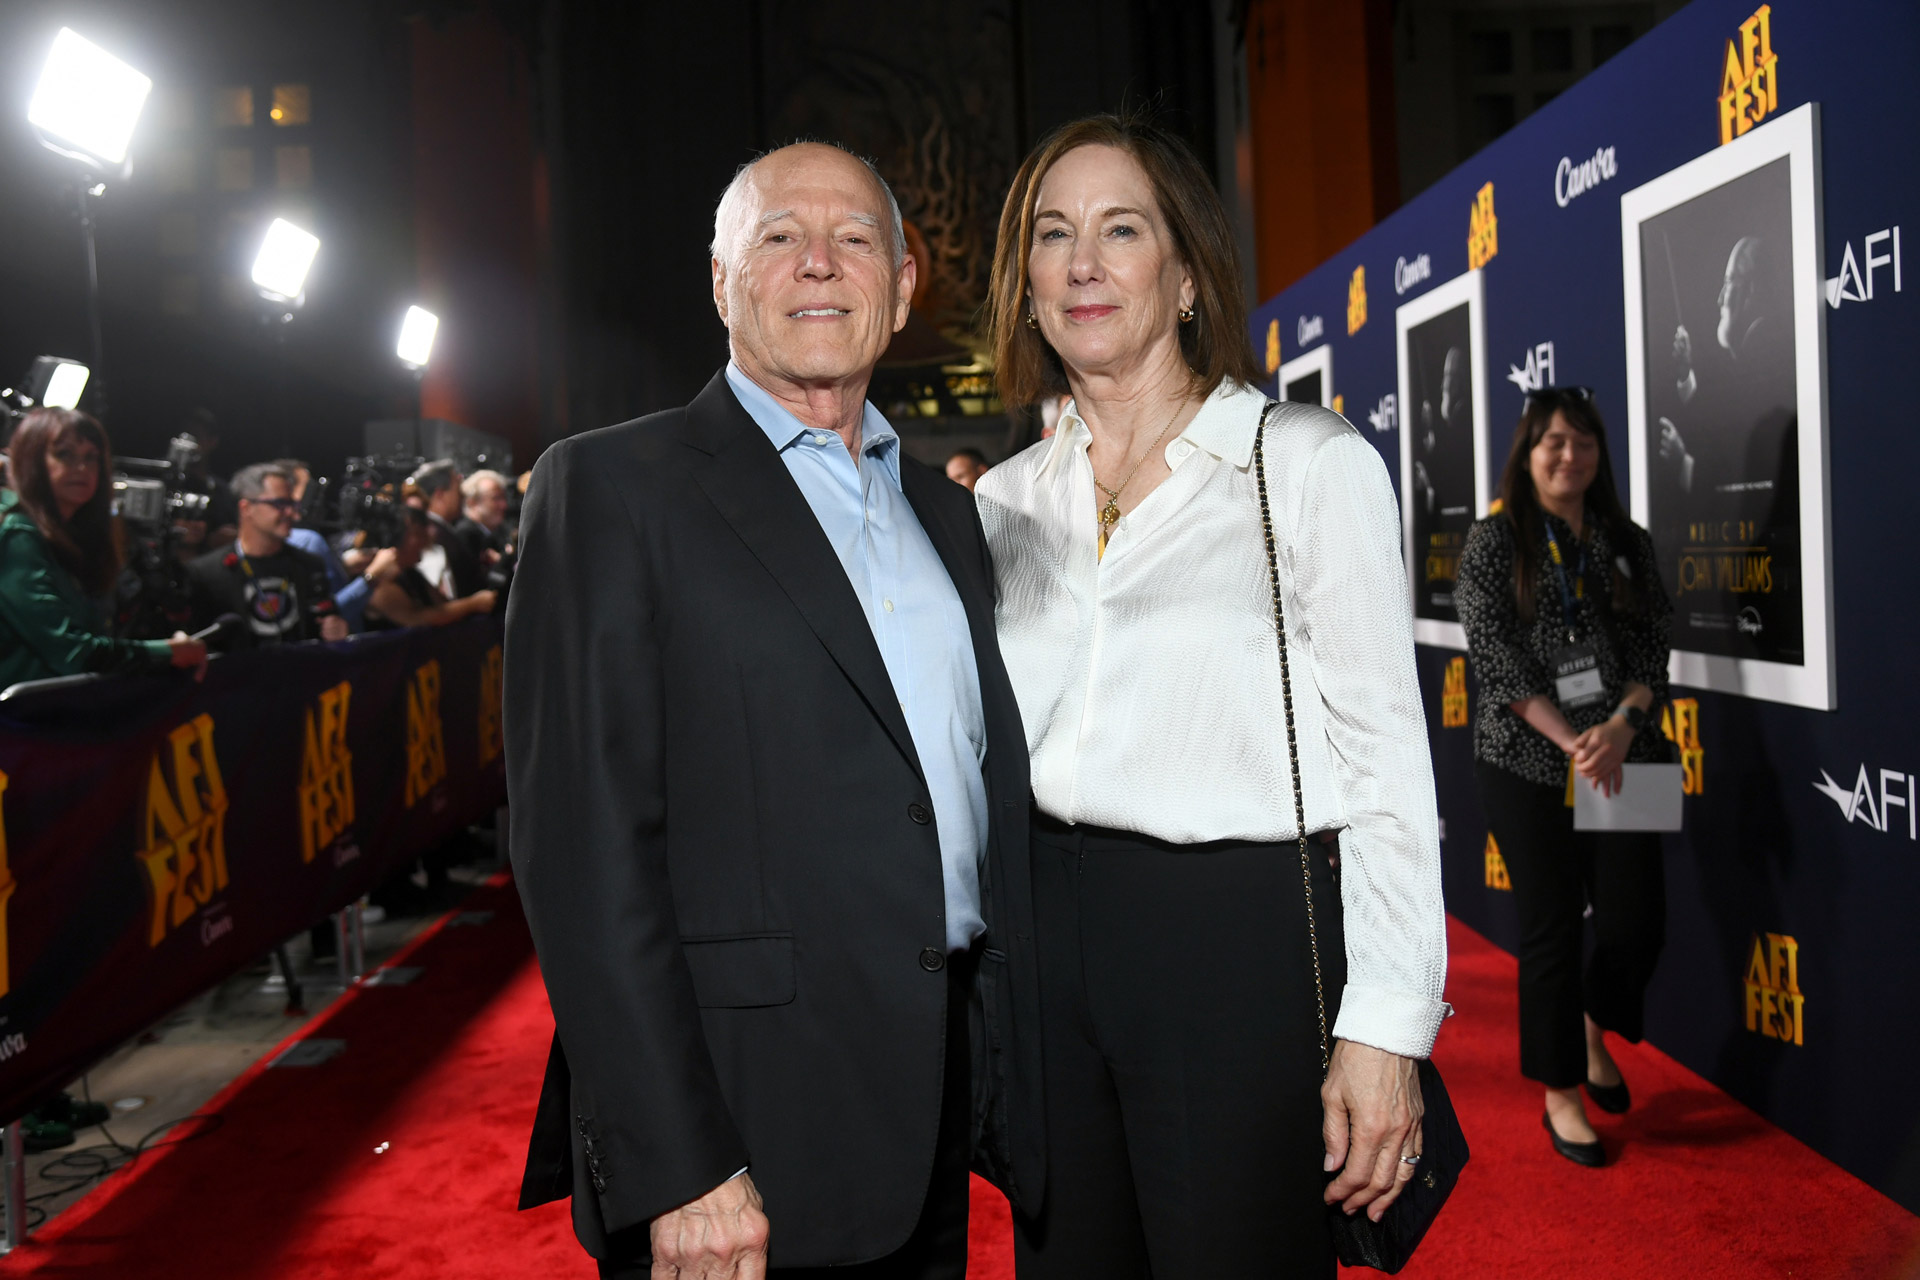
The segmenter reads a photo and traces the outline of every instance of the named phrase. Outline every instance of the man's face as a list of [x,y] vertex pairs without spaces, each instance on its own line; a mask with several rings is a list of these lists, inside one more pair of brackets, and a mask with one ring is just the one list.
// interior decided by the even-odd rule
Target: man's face
[[508,505],[507,493],[498,483],[488,482],[482,484],[474,498],[467,505],[467,514],[478,523],[489,530],[496,528],[504,518]]
[[259,499],[240,499],[239,504],[239,518],[243,526],[274,542],[284,543],[294,527],[297,504],[291,495],[291,487],[285,478],[270,475],[263,482],[263,492]]
[[760,160],[749,173],[728,259],[712,261],[713,295],[735,360],[752,380],[772,390],[864,380],[908,316],[916,267],[908,256],[896,268],[891,253],[892,230],[886,197],[863,164],[836,148],[802,143]]
[[427,507],[432,513],[450,521],[457,518],[460,509],[461,499],[460,486],[464,477],[456,471],[451,477],[447,486],[435,492],[428,500]]
[[949,479],[963,486],[969,490],[973,490],[979,478],[989,469],[965,454],[956,454],[947,461],[945,472]]
[[1715,338],[1721,347],[1735,353],[1755,319],[1757,252],[1754,240],[1742,237],[1730,254],[1718,300],[1719,314]]

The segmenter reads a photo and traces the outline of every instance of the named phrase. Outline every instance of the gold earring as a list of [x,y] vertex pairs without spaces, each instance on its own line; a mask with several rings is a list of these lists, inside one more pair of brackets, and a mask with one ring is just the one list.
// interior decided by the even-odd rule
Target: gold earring
[[1179,319],[1182,324],[1191,323],[1195,318],[1195,311],[1190,307],[1183,307],[1179,313]]
[[1026,317],[1025,324],[1031,329],[1038,330],[1038,325],[1034,314],[1030,309]]

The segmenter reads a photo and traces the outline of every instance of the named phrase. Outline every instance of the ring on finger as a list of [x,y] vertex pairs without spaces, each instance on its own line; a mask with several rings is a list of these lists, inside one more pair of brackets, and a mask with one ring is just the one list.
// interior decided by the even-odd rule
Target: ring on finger
[[1410,1165],[1417,1165],[1421,1157],[1417,1154],[1403,1154],[1400,1158],[1400,1163]]

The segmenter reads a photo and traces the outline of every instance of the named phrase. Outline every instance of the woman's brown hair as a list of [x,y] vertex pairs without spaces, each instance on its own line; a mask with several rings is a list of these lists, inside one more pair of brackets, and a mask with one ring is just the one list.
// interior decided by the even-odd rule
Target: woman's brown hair
[[1199,389],[1210,391],[1228,377],[1253,386],[1261,377],[1247,332],[1247,312],[1237,251],[1225,211],[1203,168],[1183,140],[1140,114],[1096,114],[1065,124],[1048,135],[1025,160],[1012,183],[1001,215],[987,306],[1001,400],[1010,407],[1023,407],[1068,389],[1061,360],[1039,331],[1027,325],[1028,266],[1036,199],[1045,176],[1064,155],[1083,146],[1107,146],[1126,152],[1144,169],[1175,249],[1194,281],[1193,321],[1179,325],[1181,351]]
[[[9,472],[23,512],[32,520],[48,543],[54,559],[74,577],[89,595],[103,595],[113,588],[122,560],[111,529],[112,458],[107,435],[97,419],[74,410],[42,407],[29,412],[11,435],[8,452]],[[47,456],[57,446],[77,442],[91,443],[99,451],[98,480],[93,496],[69,518],[62,519],[51,485]]]
[[[1552,388],[1528,395],[1500,480],[1501,517],[1511,522],[1520,548],[1514,564],[1514,594],[1520,617],[1530,621],[1535,617],[1537,584],[1544,562],[1544,518],[1531,475],[1531,454],[1559,414],[1574,431],[1593,437],[1598,447],[1597,470],[1584,496],[1587,513],[1601,525],[1616,556],[1625,556],[1631,544],[1632,521],[1620,502],[1610,461],[1604,424],[1590,393],[1584,389]],[[1644,586],[1611,564],[1605,566],[1611,583],[1611,602],[1614,612],[1645,612]]]

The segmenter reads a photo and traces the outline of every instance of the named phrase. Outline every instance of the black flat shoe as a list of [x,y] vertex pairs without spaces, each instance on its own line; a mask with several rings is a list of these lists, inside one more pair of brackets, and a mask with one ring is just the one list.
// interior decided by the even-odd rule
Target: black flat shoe
[[1549,1114],[1543,1110],[1543,1125],[1549,1133],[1554,1150],[1568,1160],[1586,1167],[1597,1168],[1605,1165],[1605,1154],[1601,1142],[1584,1143],[1574,1142],[1562,1138],[1552,1126]]
[[1631,1098],[1627,1084],[1622,1077],[1620,1082],[1611,1086],[1602,1086],[1589,1079],[1585,1082],[1586,1090],[1589,1097],[1602,1111],[1615,1115],[1625,1114],[1631,1104]]

